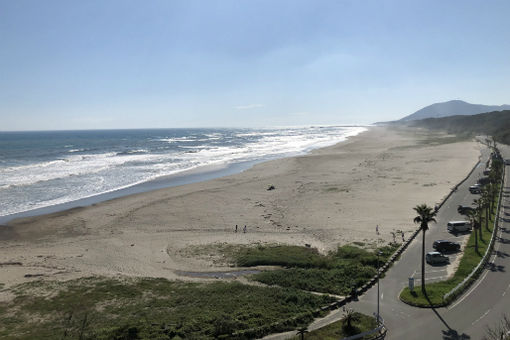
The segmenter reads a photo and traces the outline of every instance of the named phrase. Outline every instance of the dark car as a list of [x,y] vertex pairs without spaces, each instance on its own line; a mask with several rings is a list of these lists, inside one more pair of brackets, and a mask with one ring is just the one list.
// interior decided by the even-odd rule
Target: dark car
[[445,252],[450,252],[459,251],[460,249],[460,244],[458,243],[446,240],[435,240],[433,244],[433,248],[437,251],[442,253]]
[[458,213],[464,215],[468,213],[469,211],[473,211],[474,209],[473,207],[469,206],[459,205],[457,209]]

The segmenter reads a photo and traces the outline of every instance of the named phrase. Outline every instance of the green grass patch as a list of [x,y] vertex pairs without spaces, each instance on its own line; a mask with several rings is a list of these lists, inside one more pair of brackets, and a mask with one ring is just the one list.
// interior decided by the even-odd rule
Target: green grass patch
[[276,265],[290,267],[313,268],[323,268],[329,265],[326,257],[320,254],[317,249],[298,246],[286,245],[259,245],[255,247],[247,247],[240,249],[240,250],[237,256],[236,265],[243,267],[248,267],[262,265]]
[[[305,333],[304,338],[308,340],[335,340],[350,336],[374,329],[378,326],[374,317],[368,316],[361,313],[355,312],[353,316],[352,327],[351,329],[347,329],[345,319],[335,322],[317,330]],[[301,339],[300,335],[291,339],[297,340]]]
[[[443,299],[444,295],[449,292],[467,277],[481,261],[489,245],[494,224],[495,215],[497,210],[499,195],[498,193],[494,207],[489,217],[489,229],[485,229],[485,223],[482,223],[482,240],[478,239],[478,253],[475,249],[475,236],[473,231],[470,236],[467,244],[463,252],[458,268],[453,277],[445,281],[437,282],[426,284],[427,297],[423,296],[420,286],[415,287],[414,292],[411,292],[408,287],[404,288],[400,295],[400,299],[405,302],[412,305],[424,307],[429,307],[432,305],[448,305],[456,296],[450,297],[449,302]],[[485,219],[485,211],[481,216]],[[473,280],[477,279],[474,276]]]
[[[123,279],[89,278],[64,282],[50,282],[38,281],[16,287],[12,290],[16,296],[12,302],[3,303],[0,309],[0,338],[5,339],[175,339],[183,338],[202,339],[220,338],[232,333],[258,328],[257,337],[267,333],[295,329],[298,325],[307,324],[312,320],[313,311],[334,300],[329,297],[310,294],[295,290],[248,286],[237,283],[218,282],[205,284],[174,282],[163,279]],[[285,323],[274,324],[292,318],[296,319]],[[273,328],[264,327],[273,323]]]
[[[316,249],[304,247],[285,245],[274,245],[270,246],[261,246],[243,249],[240,253],[237,262],[238,266],[279,265],[287,268],[278,270],[266,271],[252,275],[251,279],[265,284],[289,287],[310,291],[343,295],[349,294],[353,286],[360,287],[376,274],[377,262],[377,256],[375,252],[350,245],[345,245],[327,255],[320,254]],[[399,244],[392,244],[379,248],[381,255],[378,260],[382,266],[399,246]]]

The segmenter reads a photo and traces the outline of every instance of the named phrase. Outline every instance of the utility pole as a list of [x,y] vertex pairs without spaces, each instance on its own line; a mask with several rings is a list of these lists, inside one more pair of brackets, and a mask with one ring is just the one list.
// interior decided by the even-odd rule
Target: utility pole
[[377,317],[377,322],[378,326],[380,322],[380,291],[379,278],[380,274],[379,261],[379,257],[381,253],[378,249],[377,251]]

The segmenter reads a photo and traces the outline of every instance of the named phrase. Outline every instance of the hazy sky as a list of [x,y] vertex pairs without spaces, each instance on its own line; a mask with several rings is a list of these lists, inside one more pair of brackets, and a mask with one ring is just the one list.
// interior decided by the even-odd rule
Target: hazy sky
[[508,20],[510,1],[466,1],[356,0],[350,1],[206,0],[198,1],[146,0],[50,1],[0,0],[0,130],[179,127],[303,125],[316,124],[363,124],[399,118],[432,103],[454,99],[483,104],[510,104],[510,27]]

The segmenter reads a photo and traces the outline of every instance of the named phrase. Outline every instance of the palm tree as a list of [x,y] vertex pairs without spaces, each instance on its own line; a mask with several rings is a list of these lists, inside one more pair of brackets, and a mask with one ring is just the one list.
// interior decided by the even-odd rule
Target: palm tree
[[467,212],[467,215],[469,219],[471,224],[474,231],[475,239],[475,250],[478,254],[478,235],[477,231],[478,227],[478,223],[477,219],[478,215],[478,206],[475,210],[471,210]]
[[489,206],[490,208],[490,193],[488,188],[486,187],[483,188],[481,198],[483,205],[482,203],[484,210],[485,208],[485,226],[487,231],[489,230],[488,227],[488,225],[490,217]]
[[421,204],[413,208],[418,215],[414,219],[414,223],[419,224],[422,231],[423,238],[422,239],[422,256],[421,285],[422,294],[426,295],[425,284],[425,233],[428,228],[428,224],[431,222],[436,222],[435,217],[437,213],[434,209],[430,207],[425,204]]
[[482,226],[482,219],[483,207],[484,203],[482,198],[478,199],[475,199],[474,202],[476,206],[475,211],[478,223],[478,225],[476,228],[477,231],[478,229],[479,238],[482,242],[483,240],[481,224]]
[[300,335],[300,339],[303,340],[304,340],[304,334],[307,333],[308,333],[307,327],[302,327],[298,329],[297,330],[297,335]]
[[354,331],[354,327],[353,322],[358,321],[359,321],[359,314],[354,311],[354,310],[350,308],[346,308],[348,309],[345,309],[344,317],[342,320],[343,328],[348,334],[349,335],[353,335],[349,333],[351,333]]

